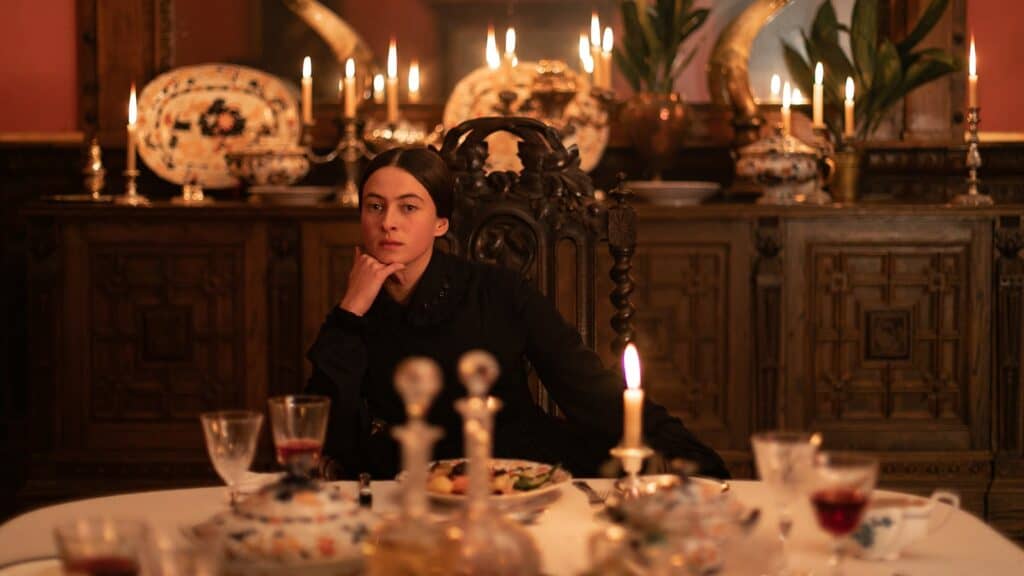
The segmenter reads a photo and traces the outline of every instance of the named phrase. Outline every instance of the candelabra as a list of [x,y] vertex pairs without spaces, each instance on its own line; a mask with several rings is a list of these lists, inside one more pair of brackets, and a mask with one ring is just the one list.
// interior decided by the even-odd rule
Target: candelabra
[[976,207],[993,205],[994,201],[990,196],[979,192],[979,179],[976,173],[982,164],[979,150],[978,127],[980,120],[980,107],[973,106],[968,108],[968,144],[965,164],[968,168],[967,187],[967,192],[957,195],[952,200],[950,204],[960,206],[971,206]]

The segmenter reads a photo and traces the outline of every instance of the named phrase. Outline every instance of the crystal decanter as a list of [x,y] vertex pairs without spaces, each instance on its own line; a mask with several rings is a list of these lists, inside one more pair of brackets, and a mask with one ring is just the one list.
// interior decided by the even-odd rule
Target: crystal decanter
[[444,532],[448,546],[444,563],[449,574],[460,575],[501,576],[507,575],[532,576],[541,573],[538,549],[532,537],[522,526],[506,518],[492,507],[489,499],[490,491],[492,435],[494,414],[501,408],[501,401],[487,394],[499,374],[498,364],[491,354],[481,351],[470,351],[460,358],[458,375],[470,394],[457,402],[456,407],[463,416],[468,475],[467,500],[459,514],[445,525]]
[[413,357],[402,362],[395,371],[395,384],[406,405],[407,421],[405,425],[393,428],[393,433],[402,448],[404,477],[402,484],[402,502],[399,514],[379,524],[364,549],[367,555],[367,573],[371,576],[442,575],[450,572],[444,567],[443,550],[446,544],[445,536],[435,523],[429,520],[426,487],[428,472],[428,461],[434,444],[442,435],[441,429],[430,425],[424,419],[428,408],[441,387],[441,371],[431,359]]

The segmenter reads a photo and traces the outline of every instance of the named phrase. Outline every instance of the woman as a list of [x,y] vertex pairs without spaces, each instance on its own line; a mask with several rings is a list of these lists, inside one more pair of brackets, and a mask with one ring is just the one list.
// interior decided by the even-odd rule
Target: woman
[[[501,375],[490,392],[504,401],[495,423],[494,455],[563,464],[576,475],[594,476],[622,432],[622,381],[616,373],[604,369],[597,355],[583,344],[577,329],[564,321],[551,302],[513,271],[470,261],[434,250],[434,240],[447,232],[452,209],[453,180],[439,154],[427,148],[399,148],[377,155],[366,170],[359,189],[362,248],[357,248],[345,295],[328,316],[308,356],[315,370],[306,391],[333,398],[325,454],[340,464],[342,476],[351,477],[365,471],[382,478],[392,478],[399,468],[398,450],[388,428],[405,420],[404,405],[392,386],[393,370],[402,359],[412,355],[434,358],[443,370],[445,382],[428,418],[446,433],[435,449],[437,459],[463,456],[461,422],[453,403],[465,393],[456,376],[456,362],[465,351],[481,348],[493,353],[501,367]],[[694,460],[705,474],[728,477],[722,458],[695,438],[661,407],[648,401],[644,408],[645,439],[663,455]],[[532,400],[527,383],[528,361],[566,417],[560,420],[544,413]]]

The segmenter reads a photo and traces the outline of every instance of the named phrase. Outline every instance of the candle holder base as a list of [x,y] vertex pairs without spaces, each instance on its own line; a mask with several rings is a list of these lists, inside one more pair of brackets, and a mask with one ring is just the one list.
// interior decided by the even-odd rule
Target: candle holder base
[[636,447],[618,446],[610,450],[610,454],[621,461],[623,470],[626,472],[626,476],[616,481],[615,487],[621,497],[626,500],[638,498],[645,493],[647,484],[640,479],[639,474],[646,459],[653,455],[653,450],[646,446],[641,445]]
[[967,149],[965,162],[968,172],[966,183],[968,192],[957,195],[950,201],[950,205],[966,207],[982,207],[994,205],[994,201],[990,196],[979,193],[980,181],[978,177],[978,171],[982,165],[982,160],[980,155],[978,131],[980,120],[980,107],[973,106],[968,108],[967,125]]
[[950,205],[954,206],[977,207],[994,206],[994,200],[989,196],[975,192],[973,193],[966,193],[957,195],[950,201]]
[[182,190],[182,195],[174,197],[170,200],[173,204],[190,206],[207,205],[211,204],[215,201],[211,198],[205,197],[202,186],[196,183],[184,184]]
[[114,197],[114,202],[119,205],[140,206],[148,206],[150,203],[149,199],[137,193],[136,179],[139,173],[137,170],[127,170],[123,173],[126,179],[125,190],[123,194]]

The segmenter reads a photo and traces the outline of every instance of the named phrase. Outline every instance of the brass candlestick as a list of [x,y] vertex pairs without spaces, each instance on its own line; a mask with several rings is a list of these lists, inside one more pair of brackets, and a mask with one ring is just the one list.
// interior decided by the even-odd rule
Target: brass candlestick
[[360,134],[360,122],[355,118],[343,119],[344,126],[342,139],[339,144],[345,172],[345,180],[337,195],[337,200],[344,206],[357,206],[359,202],[359,195],[358,184],[360,177],[362,159],[368,157],[368,149]]
[[97,138],[94,137],[90,142],[87,161],[83,171],[84,186],[89,192],[89,199],[93,201],[109,201],[113,197],[100,194],[105,186],[105,169],[102,162],[102,151],[98,142]]
[[118,204],[134,206],[143,206],[151,204],[149,199],[142,195],[138,194],[137,189],[136,181],[139,174],[139,170],[124,170],[125,180],[125,192],[121,195],[115,197],[115,202]]
[[956,196],[951,200],[951,205],[976,207],[993,205],[994,201],[989,195],[979,193],[980,180],[976,174],[982,163],[979,150],[978,127],[980,120],[980,107],[974,106],[968,108],[968,145],[965,165],[968,167],[967,192]]

